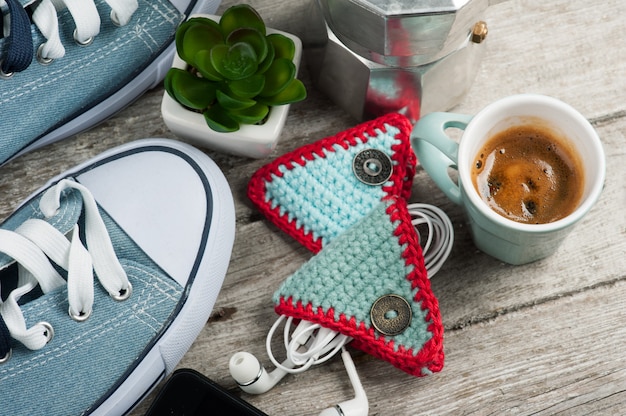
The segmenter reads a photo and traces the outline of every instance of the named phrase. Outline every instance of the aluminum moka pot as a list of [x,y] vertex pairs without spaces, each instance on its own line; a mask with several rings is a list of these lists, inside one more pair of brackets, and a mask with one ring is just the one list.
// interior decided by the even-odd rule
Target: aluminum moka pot
[[451,109],[467,93],[476,74],[485,49],[487,26],[483,19],[490,0],[311,0],[311,17],[303,38],[313,79],[317,87],[358,120],[366,120],[391,112],[401,112],[415,122],[423,114]]

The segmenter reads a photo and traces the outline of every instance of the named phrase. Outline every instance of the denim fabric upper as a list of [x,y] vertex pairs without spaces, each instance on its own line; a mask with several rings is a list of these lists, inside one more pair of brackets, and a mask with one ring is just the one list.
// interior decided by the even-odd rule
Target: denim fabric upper
[[[59,12],[59,23],[61,40],[66,50],[66,55],[46,66],[39,64],[35,58],[26,71],[15,73],[10,79],[0,79],[0,124],[3,128],[0,138],[0,164],[46,133],[62,125],[114,93],[130,81],[173,41],[175,30],[184,17],[167,0],[138,0],[139,6],[129,23],[122,27],[115,26],[109,17],[110,7],[102,0],[95,0],[101,19],[100,33],[89,46],[78,46],[72,37],[75,26],[70,13],[66,9]],[[45,39],[33,24],[32,33],[35,50]],[[4,51],[6,39],[0,39],[0,51]],[[20,0],[23,5],[30,4],[32,0]]]
[[[93,313],[85,322],[75,322],[68,314],[67,287],[32,299],[23,299],[22,309],[28,326],[41,321],[49,322],[56,332],[52,341],[41,350],[31,351],[14,342],[12,356],[7,363],[0,365],[0,413],[8,415],[74,415],[85,414],[107,396],[107,392],[140,361],[155,339],[174,317],[185,290],[153,263],[105,213],[101,212],[118,257],[133,287],[131,298],[121,302],[112,299],[96,281]],[[49,222],[63,232],[77,222],[82,225],[82,199],[77,191],[64,191],[61,209]],[[38,208],[38,197],[21,207],[1,228],[13,229],[27,218],[43,218]],[[0,276],[2,295],[7,294],[14,279],[11,268],[6,268]],[[0,260],[0,268],[12,261],[4,255]]]

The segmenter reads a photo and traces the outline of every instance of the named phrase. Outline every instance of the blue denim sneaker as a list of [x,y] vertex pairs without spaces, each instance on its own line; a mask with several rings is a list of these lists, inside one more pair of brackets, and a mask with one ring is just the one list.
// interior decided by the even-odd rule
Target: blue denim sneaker
[[158,85],[171,65],[175,52],[174,37],[177,26],[191,13],[214,13],[219,5],[219,0],[1,0],[0,7],[4,18],[0,21],[5,37],[0,39],[0,124],[4,128],[0,140],[0,165],[21,154],[85,130],[102,121],[132,102],[147,90]]
[[234,238],[234,207],[230,189],[221,171],[208,156],[187,144],[167,139],[144,139],[112,149],[56,178],[27,200],[0,226],[0,390],[4,398],[0,402],[0,415],[122,415],[131,410],[161,380],[172,371],[207,322],[227,269]]

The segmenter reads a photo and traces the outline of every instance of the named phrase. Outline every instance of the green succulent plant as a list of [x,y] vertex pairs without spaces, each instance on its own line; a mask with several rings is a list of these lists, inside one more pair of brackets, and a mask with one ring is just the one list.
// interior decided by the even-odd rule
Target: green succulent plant
[[209,127],[219,132],[230,132],[238,130],[241,124],[258,124],[267,117],[271,107],[297,102],[306,98],[306,90],[302,82],[296,78],[296,67],[294,63],[295,45],[291,39],[281,34],[267,34],[265,25],[261,17],[250,5],[234,5],[226,10],[218,22],[204,17],[191,18],[178,27],[175,40],[178,56],[190,66],[185,70],[173,67],[167,73],[164,83],[167,93],[183,106],[202,113]]

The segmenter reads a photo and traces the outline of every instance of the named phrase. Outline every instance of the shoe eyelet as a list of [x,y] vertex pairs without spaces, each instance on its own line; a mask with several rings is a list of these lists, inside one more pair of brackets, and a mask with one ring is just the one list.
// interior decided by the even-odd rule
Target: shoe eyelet
[[4,61],[0,60],[0,79],[10,79],[14,74],[14,72],[5,72],[2,70],[3,62]]
[[115,295],[111,294],[110,296],[115,300],[118,301],[122,301],[126,300],[131,296],[132,292],[132,285],[129,283],[127,288],[119,290],[119,294]]
[[9,349],[7,353],[2,357],[0,359],[0,365],[5,363],[9,361],[12,355],[12,349]]
[[46,343],[50,343],[54,337],[54,330],[51,324],[47,322],[43,321],[36,324],[44,327],[44,335],[45,335],[47,339]]
[[73,37],[76,43],[80,46],[89,46],[94,41],[94,37],[93,36],[88,38],[84,41],[79,40],[77,36],[77,29],[75,29],[73,33]]
[[110,14],[110,18],[112,22],[115,26],[120,27],[122,26],[121,22],[120,22],[118,17],[114,10],[111,10]]
[[44,57],[42,52],[43,50],[44,44],[41,44],[38,48],[36,54],[36,58],[37,60],[40,64],[45,66],[50,64],[55,60],[52,58]]
[[83,322],[85,321],[91,316],[92,310],[86,311],[81,311],[77,314],[73,313],[72,310],[71,305],[68,311],[69,315],[74,321],[79,322]]

